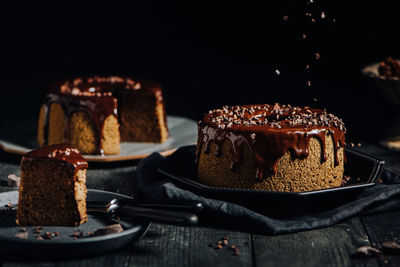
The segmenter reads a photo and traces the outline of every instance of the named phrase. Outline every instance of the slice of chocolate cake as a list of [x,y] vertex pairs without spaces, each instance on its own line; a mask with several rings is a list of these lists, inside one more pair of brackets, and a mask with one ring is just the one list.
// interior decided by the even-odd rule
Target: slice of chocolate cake
[[46,225],[69,226],[78,225],[87,221],[86,202],[86,171],[89,165],[76,148],[63,144],[58,144],[45,147],[29,152],[23,156],[21,164],[21,179],[19,191],[19,198],[17,216],[17,223],[20,225]]

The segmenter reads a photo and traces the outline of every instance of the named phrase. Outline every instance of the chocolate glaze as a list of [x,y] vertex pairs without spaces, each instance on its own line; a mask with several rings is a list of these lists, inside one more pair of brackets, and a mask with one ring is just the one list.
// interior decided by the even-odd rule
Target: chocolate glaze
[[198,162],[201,148],[205,153],[209,153],[210,142],[214,142],[216,146],[215,154],[219,156],[221,149],[222,141],[228,140],[232,146],[231,170],[235,168],[242,160],[243,146],[247,145],[254,157],[257,171],[256,175],[258,179],[263,179],[266,169],[275,174],[278,159],[290,151],[295,158],[306,158],[309,154],[309,143],[311,137],[317,138],[321,144],[321,162],[327,161],[325,150],[325,139],[326,135],[332,136],[334,144],[334,163],[336,167],[339,163],[337,153],[338,148],[345,146],[345,128],[342,120],[324,110],[295,107],[280,104],[266,105],[225,106],[221,109],[211,110],[199,124],[199,143],[196,157]]
[[86,160],[79,152],[79,150],[73,147],[66,144],[55,144],[57,145],[52,145],[41,148],[31,151],[27,153],[23,156],[23,160],[33,160],[46,158],[56,160],[67,162],[74,166],[76,171],[82,169],[88,169],[88,164]]
[[[69,139],[68,135],[70,118],[74,112],[81,111],[87,112],[94,122],[97,132],[100,136],[98,151],[99,154],[104,154],[102,146],[102,137],[104,122],[108,116],[113,115],[118,118],[117,106],[118,99],[124,96],[125,94],[134,92],[140,94],[152,94],[156,96],[157,101],[163,102],[161,86],[154,82],[139,80],[133,80],[130,78],[124,78],[116,76],[103,77],[96,76],[85,78],[78,78],[52,84],[44,100],[45,112],[44,132],[45,136],[45,146],[48,141],[49,113],[50,105],[55,102],[60,104],[64,111],[66,116],[65,125],[65,142],[68,143]],[[164,111],[164,118],[166,123],[166,116]]]

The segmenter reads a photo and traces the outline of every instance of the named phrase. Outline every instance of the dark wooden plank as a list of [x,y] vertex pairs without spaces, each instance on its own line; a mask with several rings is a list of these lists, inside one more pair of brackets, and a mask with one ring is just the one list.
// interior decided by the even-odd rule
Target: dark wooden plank
[[13,262],[7,262],[1,267],[28,267],[26,266],[33,267],[50,267],[55,266],[55,263],[42,261],[31,261],[25,260],[27,261],[23,261],[17,262],[19,261]]
[[352,218],[342,223],[326,228],[284,235],[272,236],[253,235],[254,256],[255,266],[355,266],[378,266],[377,259],[354,258],[353,255],[358,247],[370,245],[367,234],[358,218]]
[[[394,240],[400,243],[400,211],[394,211],[386,213],[379,214],[375,214],[362,217],[361,220],[365,228],[371,242],[373,246],[377,247],[382,243],[386,241]],[[385,254],[384,256],[379,258],[381,265],[388,266],[400,266],[400,255],[389,255]]]
[[[131,256],[129,266],[203,266],[252,266],[252,249],[250,239],[250,234],[246,233],[203,227],[184,227],[156,224],[152,224],[147,237],[131,248]],[[229,244],[218,250],[208,246],[210,242],[216,242],[225,235],[229,237]],[[231,250],[227,247],[234,244],[239,250],[239,256],[234,256]],[[249,241],[247,246],[244,242]]]
[[[100,256],[78,259],[51,262],[16,260],[18,261],[8,261],[3,265],[7,267],[27,266],[31,264],[34,266],[58,266],[62,267],[75,266],[85,267],[86,266],[194,266],[228,266],[232,267],[237,266],[252,266],[252,250],[250,234],[203,227],[184,227],[156,224],[152,224],[147,235],[140,241],[122,250],[104,255]],[[221,249],[217,250],[209,246],[209,243],[217,241],[225,235],[229,237],[229,244]],[[232,244],[239,248],[239,256],[235,256],[228,247]],[[247,245],[244,242],[249,241]]]

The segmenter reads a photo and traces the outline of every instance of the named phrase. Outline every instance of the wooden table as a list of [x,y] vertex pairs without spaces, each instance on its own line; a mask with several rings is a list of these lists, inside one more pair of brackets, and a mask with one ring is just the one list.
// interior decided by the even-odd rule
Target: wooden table
[[[400,208],[398,211],[351,218],[331,227],[286,235],[268,236],[208,227],[187,227],[173,226],[153,223],[150,228],[148,234],[140,241],[118,251],[95,257],[61,261],[29,260],[4,255],[0,255],[0,266],[24,266],[28,265],[43,266],[231,266],[369,266],[400,266],[400,256],[385,256],[366,258],[352,257],[358,247],[363,246],[374,246],[387,240],[400,239]],[[133,195],[135,188],[135,174],[137,162],[102,164],[90,164],[87,187],[118,192],[124,194]],[[359,149],[387,161],[386,167],[395,173],[400,174],[400,152],[389,151],[377,145],[369,144],[364,144]],[[6,184],[8,174],[19,174],[19,165],[20,157],[0,152],[0,192],[14,190]],[[239,250],[239,256],[235,256],[226,246],[219,250],[209,247],[209,243],[218,241],[223,236],[229,236],[229,245],[235,245]]]

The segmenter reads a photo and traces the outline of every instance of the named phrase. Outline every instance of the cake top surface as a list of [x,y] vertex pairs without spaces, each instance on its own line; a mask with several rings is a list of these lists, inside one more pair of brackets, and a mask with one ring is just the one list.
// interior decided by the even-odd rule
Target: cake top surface
[[44,159],[50,159],[68,162],[69,163],[75,166],[76,169],[87,169],[88,165],[87,160],[80,154],[79,150],[69,145],[65,144],[54,144],[56,145],[51,145],[36,149],[25,154],[23,158],[27,160]]
[[81,77],[73,79],[67,80],[63,82],[57,84],[56,88],[51,88],[51,91],[55,91],[63,94],[79,96],[96,96],[100,97],[109,96],[113,96],[114,93],[119,92],[127,91],[144,92],[149,92],[156,93],[161,91],[161,86],[157,83],[149,81],[141,80],[135,80],[129,77],[111,76],[104,77],[98,76],[91,77]]
[[400,62],[397,60],[390,57],[387,57],[387,58],[379,63],[378,70],[379,74],[387,78],[400,78]]
[[211,110],[204,118],[205,123],[220,129],[225,129],[247,131],[255,131],[265,129],[287,130],[288,129],[301,129],[327,127],[334,127],[346,132],[346,130],[343,121],[336,116],[326,112],[326,110],[315,109],[307,107],[293,107],[290,105],[285,105],[277,103],[273,105],[266,104],[256,105],[232,106],[224,106],[223,108]]

